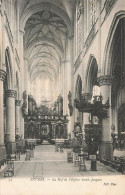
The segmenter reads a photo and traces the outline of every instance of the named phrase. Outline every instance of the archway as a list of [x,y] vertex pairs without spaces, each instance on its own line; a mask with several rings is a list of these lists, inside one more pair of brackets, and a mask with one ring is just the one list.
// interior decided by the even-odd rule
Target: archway
[[77,78],[75,92],[75,98],[81,99],[79,98],[81,98],[82,88],[82,80],[80,75],[78,75]]
[[[125,73],[124,75],[125,69],[125,56],[124,58],[125,40],[124,38],[125,34],[125,16],[124,18],[120,18],[117,22],[117,26],[114,26],[115,30],[113,35],[112,40],[110,44],[109,52],[109,56],[106,56],[109,58],[108,63],[109,63],[109,67],[108,69],[112,78],[111,96],[111,100],[112,128],[112,138],[114,145],[114,147],[117,147],[119,143],[119,147],[125,147],[125,113]],[[107,70],[104,71],[107,72]]]
[[97,79],[98,67],[96,59],[93,55],[90,55],[87,67],[87,70],[85,76],[86,74],[85,83],[85,93],[89,93],[92,94],[93,88],[93,86],[97,84]]
[[124,40],[125,34],[125,11],[121,11],[117,13],[116,13],[113,20],[109,33],[105,49],[103,72],[106,75],[110,75],[112,80],[111,95],[111,109],[112,129],[112,140],[116,142],[118,142],[113,145],[117,146],[119,141],[120,146],[122,141],[123,142],[122,147],[125,147],[125,125],[124,121],[125,117],[123,113],[125,113],[125,74],[124,76],[125,68],[125,58],[124,54],[125,46],[125,38]]
[[[86,72],[85,82],[84,89],[85,87],[84,91],[85,91],[83,95],[84,98],[89,102],[93,103],[93,97],[99,95],[98,93],[99,89],[97,82],[98,64],[97,66],[97,64],[96,57],[95,59],[94,55],[91,54],[89,58]],[[87,124],[89,124],[91,121],[91,114],[85,113],[84,114],[84,125]]]

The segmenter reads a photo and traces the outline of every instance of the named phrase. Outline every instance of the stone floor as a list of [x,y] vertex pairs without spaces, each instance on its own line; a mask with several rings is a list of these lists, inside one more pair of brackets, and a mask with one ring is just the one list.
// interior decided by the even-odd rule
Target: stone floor
[[[97,162],[97,171],[90,171],[90,161],[86,161],[86,165],[87,171],[79,171],[78,167],[74,166],[74,163],[67,163],[67,149],[64,149],[64,153],[55,152],[55,148],[54,145],[48,145],[45,141],[44,145],[36,146],[34,153],[34,157],[29,161],[25,161],[26,155],[21,155],[20,161],[16,161],[14,165],[15,169],[14,170],[14,178],[1,178],[0,183],[0,195],[56,195],[101,195],[107,195],[111,194],[116,195],[125,195],[124,185],[125,179],[124,175],[114,170],[108,166],[105,166],[99,162]],[[114,153],[115,156],[124,156],[124,151],[115,150]]]
[[[33,177],[34,178],[40,178],[63,177],[75,177],[94,176],[100,176],[117,175],[121,175],[121,173],[120,173],[108,166],[104,166],[101,162],[97,162],[97,171],[91,171],[90,168],[90,161],[86,161],[86,171],[79,171],[79,167],[75,166],[74,163],[67,163],[67,148],[66,150],[65,148],[63,153],[57,152],[55,152],[55,146],[53,145],[47,145],[45,142],[44,145],[40,145],[35,147],[34,153],[34,157],[33,159],[32,157],[30,161],[25,161],[25,155],[21,155],[21,157],[20,161],[16,161],[14,167],[15,165],[15,172],[14,176],[15,178],[19,178],[23,177],[29,178]],[[117,156],[118,151],[115,151],[115,156]]]

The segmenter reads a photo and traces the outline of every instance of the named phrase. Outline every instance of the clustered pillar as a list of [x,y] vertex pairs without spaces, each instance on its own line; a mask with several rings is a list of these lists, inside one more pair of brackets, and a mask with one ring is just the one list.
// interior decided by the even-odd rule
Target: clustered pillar
[[12,153],[16,152],[15,134],[15,105],[16,91],[14,90],[8,89],[10,90],[6,90],[6,128],[7,132],[6,136],[7,146],[7,151],[8,153]]
[[4,140],[4,109],[3,102],[4,104],[3,95],[3,82],[6,76],[6,72],[4,70],[0,70],[0,154],[1,154],[5,155],[5,151]]
[[100,87],[101,94],[102,94],[103,99],[102,101],[104,105],[107,101],[109,99],[110,108],[108,110],[108,118],[105,119],[105,117],[102,121],[102,134],[101,139],[100,152],[100,156],[101,160],[102,158],[110,160],[112,160],[113,156],[113,148],[111,138],[111,125],[112,121],[111,116],[111,87],[112,79],[110,75],[105,75],[107,76],[102,76],[98,78],[98,82]]

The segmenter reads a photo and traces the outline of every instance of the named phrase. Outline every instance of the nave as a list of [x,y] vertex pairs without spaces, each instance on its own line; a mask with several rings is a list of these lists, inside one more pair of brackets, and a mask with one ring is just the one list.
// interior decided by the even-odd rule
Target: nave
[[[89,177],[96,176],[94,177],[101,176],[99,177],[106,176],[120,175],[122,174],[108,166],[106,166],[98,161],[97,164],[97,171],[92,171],[90,170],[91,164],[90,160],[86,160],[85,165],[86,163],[86,171],[79,171],[79,167],[77,165],[76,167],[74,163],[68,163],[67,160],[67,152],[71,150],[69,149],[64,149],[64,153],[56,152],[55,151],[55,146],[48,143],[46,142],[48,141],[43,141],[43,144],[41,145],[36,146],[34,152],[34,158],[31,158],[30,161],[25,161],[26,154],[22,154],[19,161],[14,161],[14,174],[13,179],[22,178],[39,179],[39,180],[43,178],[46,179],[60,177],[58,178],[66,177],[70,178],[71,177]],[[117,157],[119,153],[116,149],[114,152]],[[121,151],[120,155],[124,155],[124,151]]]
[[[125,174],[125,54],[125,1],[121,0],[36,0],[0,0],[0,178],[4,179],[2,173],[6,172],[6,167],[11,170],[9,166],[14,165],[14,173],[13,177],[18,178],[39,176],[40,177],[66,177],[90,175],[96,175]],[[68,151],[72,151],[72,155],[80,157],[86,155],[89,160],[85,160],[86,165],[86,171],[79,171],[79,166],[74,166],[74,162],[68,164],[67,159]],[[64,148],[64,153],[55,152],[56,141],[60,141]],[[97,171],[90,171],[90,161],[97,162]],[[34,151],[34,158],[28,159],[28,151],[30,148],[29,154]],[[28,145],[32,141],[37,145],[33,148]],[[44,140],[46,140],[50,143],[45,145]],[[85,167],[82,161],[80,166]],[[115,153],[117,149],[118,157]],[[9,161],[14,163],[8,164]]]

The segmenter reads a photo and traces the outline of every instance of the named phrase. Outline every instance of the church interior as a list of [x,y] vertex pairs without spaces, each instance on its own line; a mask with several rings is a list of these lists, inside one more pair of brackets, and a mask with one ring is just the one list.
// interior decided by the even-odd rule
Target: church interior
[[125,54],[125,1],[121,0],[15,0],[0,0],[0,178],[17,177],[69,177],[73,176],[80,177],[85,175],[89,176],[94,175],[121,175],[125,173]]

